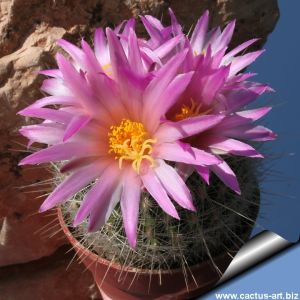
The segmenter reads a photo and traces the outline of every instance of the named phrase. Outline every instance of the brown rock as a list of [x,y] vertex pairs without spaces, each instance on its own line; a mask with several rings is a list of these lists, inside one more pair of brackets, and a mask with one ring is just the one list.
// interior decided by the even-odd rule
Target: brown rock
[[66,254],[68,248],[63,247],[52,256],[33,262],[21,265],[6,267],[0,269],[0,300],[52,300],[56,299],[63,300],[86,300],[90,299],[97,300],[101,299],[98,291],[93,282],[91,274],[85,271],[84,266],[74,261],[70,263],[74,254],[73,252]]
[[25,189],[21,189],[22,186],[26,186],[33,183],[38,183],[41,179],[46,180],[50,176],[45,170],[38,168],[27,168],[22,169],[17,166],[18,161],[24,156],[24,152],[18,152],[12,149],[19,145],[8,142],[7,135],[1,135],[6,138],[6,143],[1,145],[0,166],[1,170],[0,175],[0,266],[26,262],[50,255],[61,245],[65,242],[64,235],[58,233],[54,235],[60,228],[55,219],[53,213],[38,214],[37,212],[42,200],[38,198],[48,190],[43,186],[28,187]]

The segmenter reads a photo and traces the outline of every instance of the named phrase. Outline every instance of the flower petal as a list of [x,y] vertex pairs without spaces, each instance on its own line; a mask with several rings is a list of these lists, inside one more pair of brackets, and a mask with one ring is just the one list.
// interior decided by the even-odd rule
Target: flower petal
[[[109,216],[107,214],[110,203],[109,203],[112,196],[117,186],[117,177],[116,171],[114,167],[107,167],[103,172],[101,177],[95,184],[90,191],[86,194],[84,199],[74,219],[73,225],[76,226],[82,222],[86,217],[92,213],[92,211],[99,213],[98,217],[101,222]],[[96,224],[95,213],[93,218],[92,223],[89,224],[89,228],[92,230]]]
[[43,123],[43,124],[24,126],[18,131],[23,135],[33,142],[34,142],[44,143],[50,145],[56,144],[62,142],[63,135],[64,131],[62,127],[58,126],[55,124]]
[[117,204],[120,200],[122,191],[122,186],[121,184],[117,184],[112,188],[112,192],[110,196],[108,196],[107,201],[103,201],[100,205],[92,209],[90,213],[89,225],[88,226],[88,231],[91,232],[99,230],[108,220],[112,212]]
[[210,170],[214,172],[224,183],[226,185],[238,194],[239,194],[240,196],[241,192],[236,176],[232,170],[229,166],[224,160],[223,162],[217,165],[211,166],[210,165]]
[[52,78],[50,79],[46,79],[44,80],[40,89],[45,92],[51,95],[56,96],[70,96],[72,95],[70,91],[65,85],[63,80],[61,79],[56,78]]
[[162,209],[164,211],[171,216],[177,219],[180,219],[175,207],[170,199],[167,194],[165,190],[152,169],[153,168],[149,168],[146,174],[140,176],[145,187],[150,194],[156,201],[158,204]]
[[261,84],[257,84],[245,89],[236,91],[236,90],[231,91],[230,93],[226,94],[227,113],[234,112],[239,109],[245,106],[254,101],[261,95],[267,91],[271,91],[267,85]]
[[122,213],[124,226],[126,234],[129,244],[134,249],[136,245],[137,233],[137,228],[138,222],[139,208],[141,189],[141,181],[137,174],[131,170],[129,170],[124,179],[123,188],[120,205],[121,204]]
[[144,112],[144,122],[147,123],[147,128],[148,126],[150,133],[154,129],[156,129],[159,124],[161,117],[165,115],[165,114],[172,106],[178,99],[179,97],[184,91],[188,85],[193,75],[193,72],[177,75],[172,82],[168,85],[166,89],[161,95],[159,99],[159,104],[152,103],[152,109],[145,107]]
[[235,20],[233,20],[226,26],[221,34],[217,39],[214,44],[214,52],[216,52],[223,48],[227,47],[230,42],[234,31],[235,25]]
[[78,104],[76,98],[71,96],[47,96],[49,97],[45,97],[36,101],[31,105],[28,107],[35,108],[41,108],[50,105],[74,105]]
[[267,141],[274,140],[277,136],[276,134],[269,129],[263,126],[247,125],[245,126],[241,126],[236,128],[232,128],[224,131],[224,134],[226,134],[226,136],[239,139],[243,139],[255,141]]
[[156,77],[150,82],[146,89],[144,93],[144,103],[150,108],[154,107],[159,103],[161,94],[164,92],[167,87],[177,74],[178,70],[184,59],[188,51],[184,51],[177,55],[170,60],[156,73]]
[[67,127],[64,134],[63,140],[64,142],[66,141],[75,134],[88,123],[91,119],[91,117],[86,115],[79,115],[77,116],[75,115],[67,126]]
[[195,166],[195,168],[197,172],[206,183],[209,184],[210,172],[210,171],[209,167],[199,166]]
[[102,28],[98,28],[95,30],[94,41],[94,46],[95,54],[98,60],[101,64],[102,65],[106,65],[109,63],[110,59],[109,54],[107,41],[103,30]]
[[201,54],[203,49],[207,31],[209,18],[209,14],[208,10],[206,10],[198,21],[192,34],[190,43],[191,43],[193,50],[196,54]]
[[161,125],[158,130],[155,134],[155,138],[156,138],[161,142],[174,142],[181,139],[200,133],[211,128],[219,123],[224,119],[224,115],[203,115],[189,118],[176,122],[167,122]]
[[82,106],[83,107],[87,108],[90,113],[93,114],[95,113],[95,108],[97,108],[99,104],[95,96],[92,91],[88,86],[86,82],[83,78],[77,71],[74,67],[65,57],[58,53],[56,56],[56,59],[60,69],[62,71],[66,84],[71,90],[73,95],[79,99]]
[[225,64],[229,63],[231,58],[245,49],[260,39],[258,39],[255,38],[247,41],[241,44],[226,54],[223,58],[223,63]]
[[81,69],[85,70],[86,68],[85,64],[84,63],[84,54],[82,50],[76,46],[69,42],[63,39],[59,39],[57,42],[57,44],[65,50],[81,68]]
[[82,147],[82,143],[76,142],[69,142],[65,143],[57,144],[34,153],[24,158],[18,165],[33,164],[37,164],[49,162],[54,161],[58,161],[67,160],[72,158],[76,156],[76,157],[91,156],[95,156],[99,155],[99,151],[94,145],[90,145],[87,143],[84,144],[84,148]]
[[43,203],[39,211],[43,212],[50,209],[59,204],[69,199],[83,188],[85,187],[95,179],[100,176],[103,171],[105,164],[101,163],[98,161],[84,166],[66,178],[62,183],[58,185],[55,189],[47,198]]
[[231,63],[229,77],[230,77],[236,74],[242,70],[256,60],[265,50],[260,50],[258,51],[253,52],[243,55],[244,56],[235,57],[232,61]]
[[200,165],[204,166],[209,165],[217,164],[221,161],[212,154],[192,147],[187,144],[181,143],[165,143],[157,146],[153,149],[153,156],[167,160],[185,163],[187,164]]
[[213,153],[218,154],[228,154],[258,158],[262,158],[263,156],[252,147],[249,145],[237,140],[223,137],[216,137],[210,140],[209,148],[212,149]]
[[19,115],[33,117],[39,118],[56,122],[64,124],[69,123],[72,117],[72,115],[71,114],[65,111],[61,110],[57,110],[46,108],[42,108],[28,107],[18,112]]
[[167,192],[181,207],[194,211],[197,211],[193,203],[192,196],[188,188],[185,183],[175,170],[175,169],[167,164],[163,160],[159,160],[159,166],[154,169],[154,171],[160,181]]

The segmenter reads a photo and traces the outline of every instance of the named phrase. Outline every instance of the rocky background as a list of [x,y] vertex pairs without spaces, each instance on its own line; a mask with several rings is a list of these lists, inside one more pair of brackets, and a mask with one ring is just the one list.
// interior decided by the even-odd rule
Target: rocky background
[[[90,42],[95,28],[101,26],[114,26],[124,19],[146,13],[161,17],[167,15],[167,7],[171,6],[187,31],[194,24],[205,8],[210,10],[212,26],[219,24],[223,26],[233,18],[237,18],[237,26],[232,46],[254,37],[261,37],[260,41],[256,47],[262,47],[269,33],[273,30],[279,16],[277,0],[126,0],[0,0],[0,172],[0,300],[24,300],[53,299],[68,300],[101,299],[90,275],[76,259],[71,262],[74,255],[60,231],[54,213],[37,214],[37,210],[42,201],[45,190],[43,185],[29,186],[47,179],[49,175],[46,170],[40,167],[27,167],[21,168],[17,166],[18,161],[27,154],[26,141],[18,135],[18,128],[27,121],[15,113],[42,96],[39,87],[43,78],[37,74],[38,70],[55,66],[53,56],[58,50],[55,41],[62,37],[75,43],[83,36]],[[142,33],[139,25],[138,30]]]

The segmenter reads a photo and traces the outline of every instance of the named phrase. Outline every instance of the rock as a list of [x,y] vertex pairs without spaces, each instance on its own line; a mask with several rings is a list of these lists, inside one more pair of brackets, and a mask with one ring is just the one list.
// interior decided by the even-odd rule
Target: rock
[[[50,255],[60,246],[65,243],[64,235],[59,233],[53,236],[60,228],[54,216],[51,212],[41,214],[37,213],[39,207],[41,203],[42,199],[37,197],[42,195],[48,190],[43,186],[38,185],[33,187],[27,185],[38,183],[42,179],[46,181],[50,174],[41,168],[27,168],[22,169],[17,166],[18,161],[24,156],[24,152],[19,152],[12,150],[18,146],[16,143],[21,139],[15,139],[14,143],[8,140],[12,137],[3,133],[2,137],[5,144],[1,142],[0,170],[0,266],[26,262]],[[28,186],[25,190],[22,186]],[[23,139],[22,143],[26,143]]]
[[37,261],[21,265],[5,267],[0,269],[0,299],[11,300],[51,300],[55,299],[64,300],[100,300],[101,298],[97,289],[93,282],[91,274],[87,272],[82,264],[78,264],[76,260],[70,263],[74,255],[73,252],[66,254],[69,249],[65,247],[60,249],[51,257],[41,259]]

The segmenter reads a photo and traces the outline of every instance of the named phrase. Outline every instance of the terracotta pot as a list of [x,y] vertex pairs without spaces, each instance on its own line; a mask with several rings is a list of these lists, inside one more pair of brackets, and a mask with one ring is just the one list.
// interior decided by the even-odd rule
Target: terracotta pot
[[[209,290],[216,284],[220,277],[215,269],[209,261],[190,267],[190,272],[188,269],[186,275],[183,274],[182,269],[167,270],[163,271],[140,269],[129,267],[125,267],[102,258],[93,253],[79,243],[71,233],[65,223],[60,209],[58,209],[58,215],[59,221],[63,230],[76,252],[79,258],[92,273],[95,281],[104,299],[122,300],[153,299],[161,300],[166,299],[190,299],[198,296]],[[232,259],[226,254],[217,257],[214,261],[222,273],[225,271]]]

